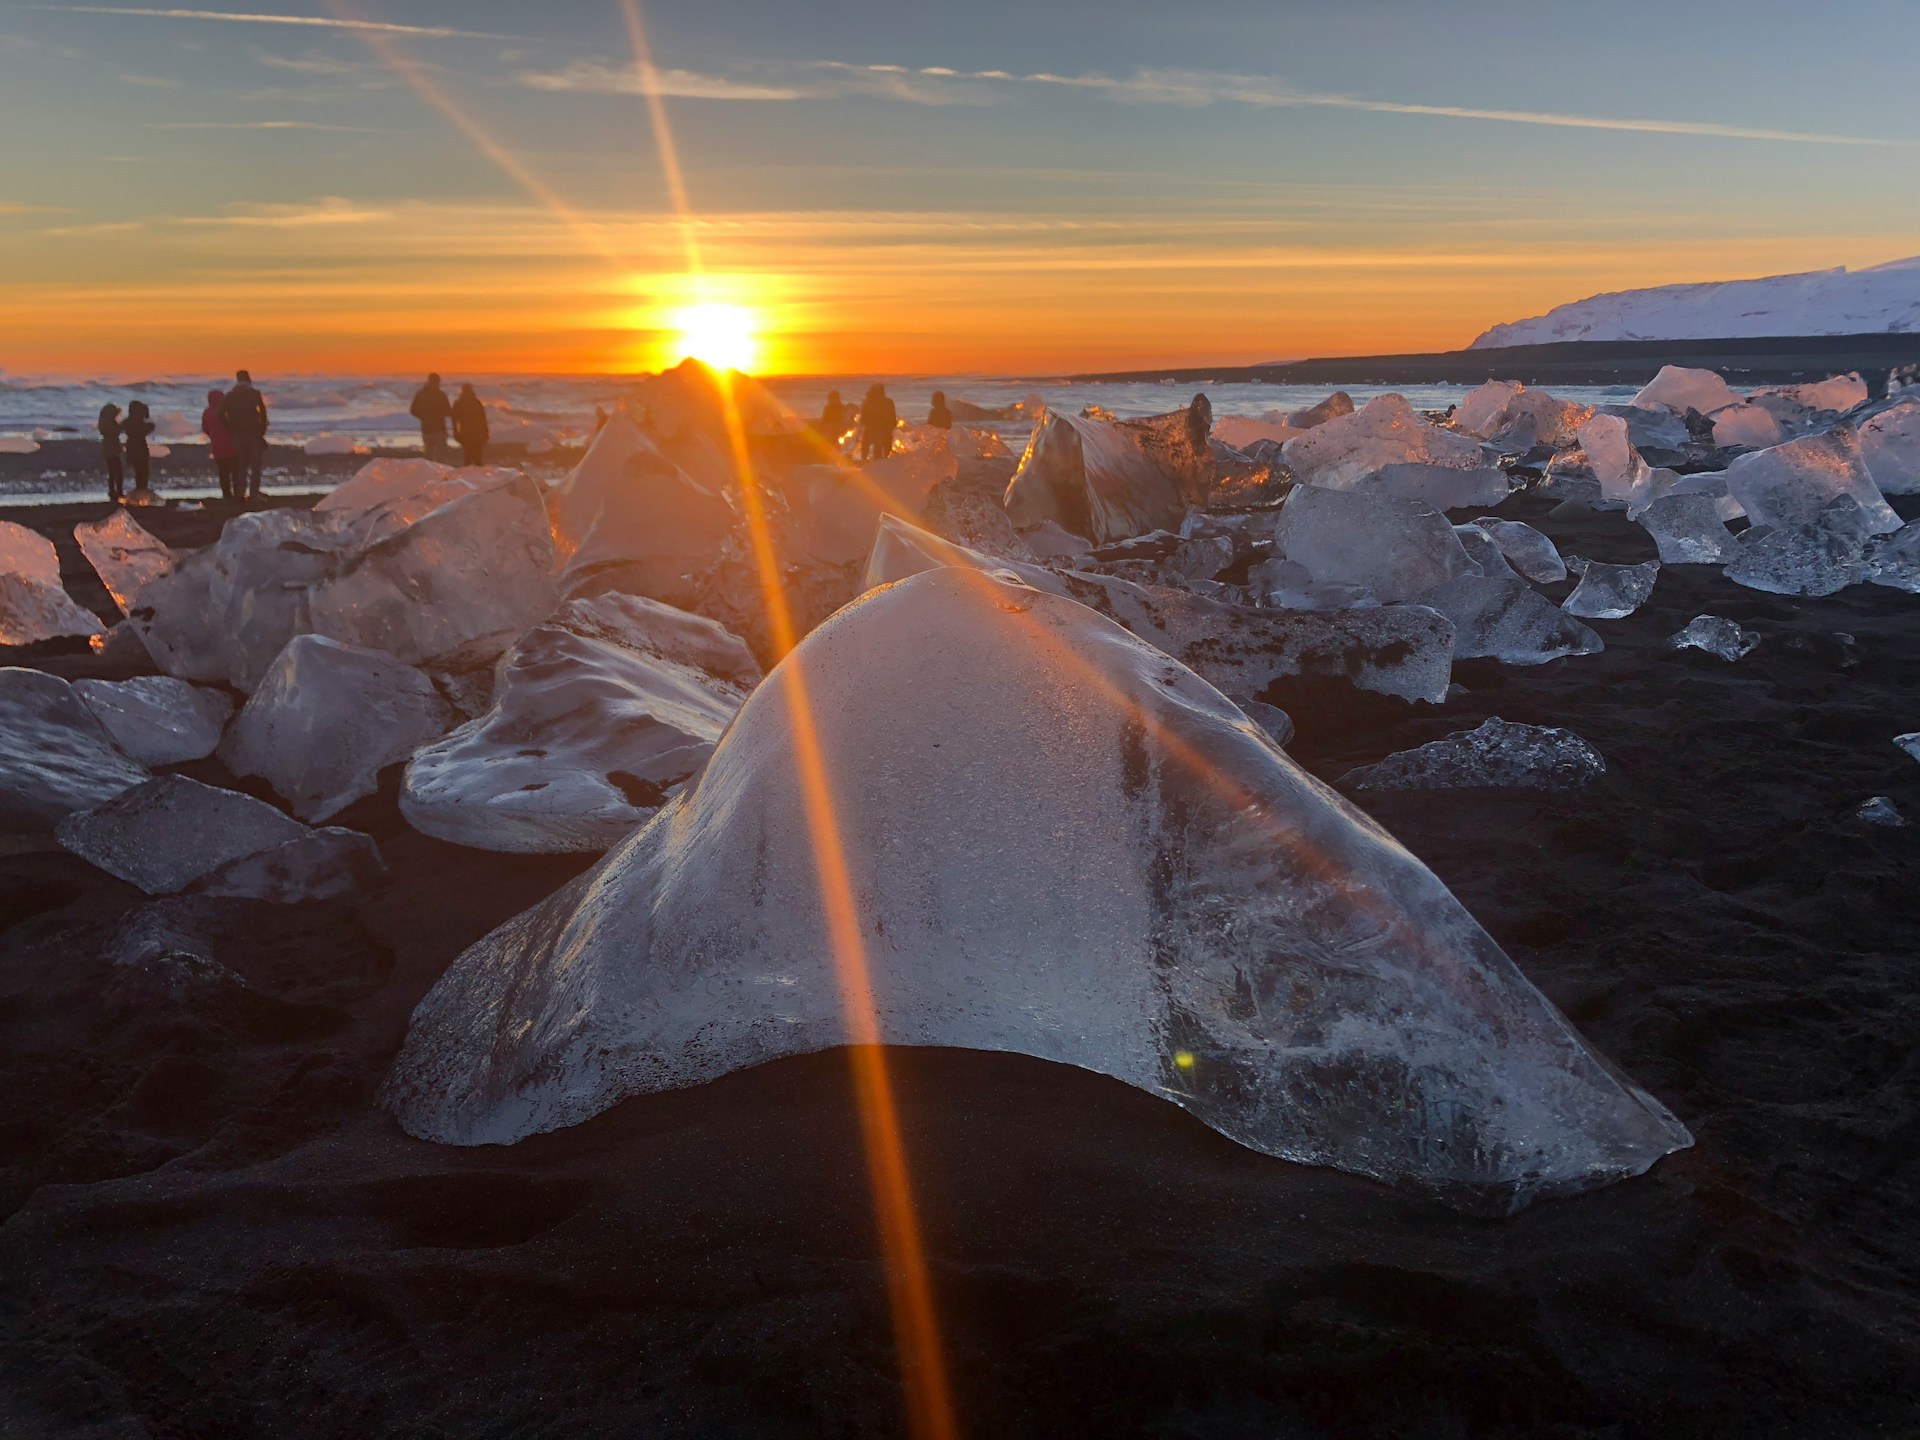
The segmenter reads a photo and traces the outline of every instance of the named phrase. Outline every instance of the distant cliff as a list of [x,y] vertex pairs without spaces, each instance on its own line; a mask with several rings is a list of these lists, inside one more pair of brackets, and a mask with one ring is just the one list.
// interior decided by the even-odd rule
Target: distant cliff
[[1572,341],[1618,341],[1920,333],[1920,256],[1859,270],[1838,269],[1746,280],[1682,284],[1604,294],[1557,307],[1542,316],[1492,327],[1472,343],[1475,350]]

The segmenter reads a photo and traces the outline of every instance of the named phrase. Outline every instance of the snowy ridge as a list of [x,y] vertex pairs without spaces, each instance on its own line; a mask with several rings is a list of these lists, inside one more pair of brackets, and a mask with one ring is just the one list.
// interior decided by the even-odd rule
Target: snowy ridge
[[1492,327],[1473,342],[1472,350],[1557,342],[1736,338],[1920,332],[1920,256],[1853,271],[1843,268],[1746,280],[1682,284],[1602,294],[1554,308],[1545,315]]

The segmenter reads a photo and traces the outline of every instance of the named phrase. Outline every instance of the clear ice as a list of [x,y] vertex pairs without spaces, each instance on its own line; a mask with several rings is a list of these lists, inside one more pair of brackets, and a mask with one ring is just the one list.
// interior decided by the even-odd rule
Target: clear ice
[[1486,530],[1477,524],[1461,524],[1453,527],[1469,557],[1483,576],[1489,578],[1520,578],[1507,560],[1504,553]]
[[175,558],[171,549],[136,522],[128,510],[118,507],[103,521],[77,524],[74,528],[74,539],[123,614],[129,614],[143,586],[174,568]]
[[1739,402],[1740,398],[1716,371],[1665,365],[1650,382],[1635,395],[1630,403],[1637,408],[1663,407],[1678,413],[1692,409],[1705,416]]
[[123,752],[143,766],[162,767],[211,756],[234,709],[232,698],[222,692],[167,676],[142,676],[118,681],[83,679],[72,682],[73,689]]
[[1738,536],[1738,550],[1724,570],[1726,577],[1743,586],[1773,593],[1804,596],[1825,596],[1868,578],[1871,519],[1850,494],[1840,494],[1827,504],[1813,522],[1779,526],[1754,525]]
[[1605,760],[1586,740],[1570,730],[1513,723],[1494,717],[1472,731],[1460,731],[1347,773],[1340,782],[1343,787],[1363,791],[1488,787],[1563,790],[1581,787],[1605,774]]
[[1705,494],[1667,495],[1651,501],[1635,518],[1654,540],[1661,564],[1723,564],[1734,557],[1738,549],[1736,540],[1719,515],[1719,501]]
[[82,698],[60,677],[23,667],[0,668],[0,775],[0,831],[46,831],[69,812],[97,805],[150,778],[146,769],[122,752]]
[[1605,648],[1599,635],[1518,579],[1463,575],[1421,594],[1417,603],[1443,614],[1454,626],[1454,659],[1488,657],[1513,665],[1538,665],[1568,656],[1598,653]]
[[1445,517],[1423,503],[1369,491],[1297,486],[1288,496],[1273,530],[1275,548],[1283,557],[1304,567],[1316,583],[1353,585],[1367,589],[1384,604],[1408,600],[1457,575],[1476,573],[1476,568]]
[[1536,582],[1549,583],[1565,579],[1568,571],[1552,539],[1526,523],[1489,516],[1480,516],[1473,522],[1495,541],[1512,567],[1521,575]]
[[531,631],[505,659],[495,704],[486,714],[416,752],[406,771],[400,807],[413,827],[440,839],[481,849],[546,853],[605,850],[646,822],[677,786],[696,773],[760,676],[760,668],[741,640],[714,622],[641,597],[611,594],[567,603],[552,619]]
[[1920,493],[1920,394],[1908,394],[1862,422],[1856,431],[1862,460],[1876,486],[1883,495]]
[[1696,617],[1667,640],[1667,647],[1673,650],[1700,649],[1730,662],[1739,660],[1759,645],[1762,636],[1743,628],[1733,621],[1720,616],[1702,615]]
[[1752,526],[1784,529],[1818,523],[1825,508],[1837,497],[1848,496],[1861,507],[1870,533],[1888,533],[1901,527],[1902,522],[1887,503],[1863,463],[1860,445],[1850,429],[1840,428],[1734,458],[1724,474],[1728,492],[1743,507]]
[[1204,497],[1213,479],[1213,458],[1207,440],[1209,413],[1197,399],[1194,406],[1168,415],[1130,421],[1090,418],[1050,411],[1038,421],[1004,497],[1005,510],[1022,531],[1049,520],[1099,545],[1155,529],[1176,529],[1189,505]]
[[1486,451],[1477,439],[1432,425],[1399,394],[1378,395],[1355,413],[1331,419],[1284,444],[1282,452],[1298,483],[1337,490],[1350,488],[1392,464],[1421,464],[1468,470],[1484,468]]
[[819,856],[824,812],[797,758],[795,716],[804,705],[827,785],[874,1025],[885,1042],[1017,1052],[1097,1071],[1165,1098],[1241,1144],[1284,1159],[1351,1170],[1491,1214],[1639,1173],[1691,1139],[1675,1118],[1592,1050],[1420,861],[1288,758],[1216,689],[1090,610],[1006,578],[945,567],[869,592],[809,634],[750,697],[697,782],[587,873],[466,951],[419,1005],[383,1096],[409,1134],[460,1145],[505,1143],[583,1121],[628,1096],[695,1085],[745,1067],[843,1044],[861,1033],[844,1012],[850,937],[831,923]]
[[383,653],[307,634],[290,640],[232,723],[218,753],[233,774],[262,777],[303,820],[324,820],[377,789],[379,770],[409,758],[418,747],[446,732],[454,722],[454,713],[424,673]]
[[1658,560],[1632,565],[1617,565],[1585,560],[1580,566],[1580,581],[1561,606],[1568,614],[1588,618],[1617,619],[1629,616],[1653,594],[1660,567]]

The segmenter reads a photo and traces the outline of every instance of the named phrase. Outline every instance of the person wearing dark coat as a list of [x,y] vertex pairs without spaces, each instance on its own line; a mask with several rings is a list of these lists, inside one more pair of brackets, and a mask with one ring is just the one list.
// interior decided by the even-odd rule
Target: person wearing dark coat
[[818,432],[831,443],[837,443],[847,430],[852,408],[844,403],[838,390],[832,390],[829,394],[817,423]]
[[236,466],[235,489],[237,498],[242,500],[257,499],[260,495],[264,462],[267,449],[266,434],[269,424],[267,408],[260,392],[253,386],[248,370],[243,369],[236,371],[236,384],[226,395],[219,408],[219,416],[233,437]]
[[102,406],[97,422],[97,428],[102,444],[102,458],[106,468],[109,497],[110,502],[118,502],[122,498],[124,486],[124,467],[119,406],[112,404]]
[[151,420],[148,405],[142,401],[131,401],[128,407],[127,417],[121,425],[126,460],[133,477],[133,489],[137,492],[149,489],[150,457],[148,438],[155,432],[156,426]]
[[210,455],[216,467],[222,499],[235,499],[236,463],[234,437],[220,416],[220,408],[225,398],[224,390],[216,388],[207,392],[207,404],[201,416],[201,430],[208,437]]
[[443,461],[447,448],[447,429],[452,413],[452,407],[441,385],[441,376],[432,372],[413,398],[409,412],[420,423],[423,451],[428,460]]
[[898,421],[896,407],[880,383],[870,386],[859,412],[861,436],[861,457],[863,461],[887,458],[891,453]]
[[489,427],[485,408],[470,384],[463,384],[457,400],[452,404],[450,411],[454,437],[463,450],[464,465],[476,467],[484,464],[484,451],[489,439]]
[[949,409],[943,392],[935,391],[931,397],[931,406],[927,421],[928,426],[951,430],[953,417]]

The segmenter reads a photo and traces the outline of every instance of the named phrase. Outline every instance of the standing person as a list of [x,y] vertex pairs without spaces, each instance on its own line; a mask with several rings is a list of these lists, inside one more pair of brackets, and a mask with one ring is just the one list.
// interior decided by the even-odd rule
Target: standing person
[[827,398],[817,424],[820,434],[831,443],[837,443],[847,430],[850,407],[845,404],[838,390],[831,390]]
[[266,435],[269,423],[267,408],[261,393],[252,385],[249,370],[241,369],[236,372],[236,384],[226,395],[220,407],[219,418],[223,421],[233,438],[236,466],[235,485],[236,497],[244,502],[259,497],[267,448]]
[[953,423],[953,417],[949,409],[943,391],[934,391],[931,397],[931,407],[926,424],[930,426],[950,430]]
[[447,450],[447,429],[451,414],[451,405],[441,385],[439,373],[430,373],[424,385],[415,393],[409,412],[420,423],[423,452],[429,460],[442,461]]
[[126,418],[121,427],[127,464],[132,473],[134,493],[150,489],[150,455],[148,439],[157,428],[149,417],[149,407],[145,402],[135,400],[129,404]]
[[485,408],[470,383],[462,385],[458,398],[453,404],[450,411],[455,439],[462,448],[465,466],[478,467],[484,463],[484,451],[489,438],[489,427]]
[[124,469],[119,405],[105,404],[99,413],[97,427],[102,442],[102,457],[107,473],[109,501],[117,503],[122,499],[124,484]]
[[898,417],[894,402],[886,395],[883,385],[876,383],[869,388],[859,413],[861,436],[861,457],[863,461],[887,457],[891,454]]
[[220,409],[225,398],[225,392],[217,387],[207,392],[207,405],[201,416],[201,430],[208,438],[210,455],[216,467],[222,499],[235,499],[235,478],[236,466],[234,436],[220,415]]

